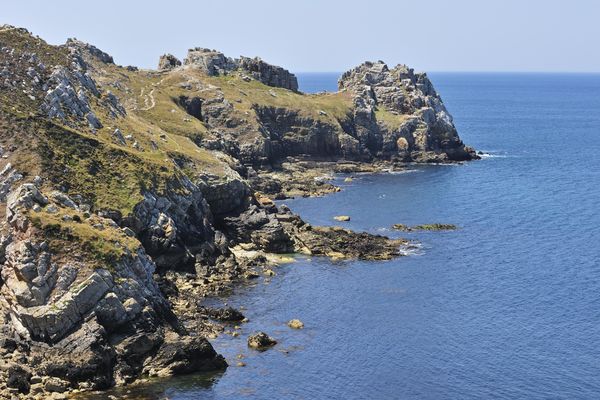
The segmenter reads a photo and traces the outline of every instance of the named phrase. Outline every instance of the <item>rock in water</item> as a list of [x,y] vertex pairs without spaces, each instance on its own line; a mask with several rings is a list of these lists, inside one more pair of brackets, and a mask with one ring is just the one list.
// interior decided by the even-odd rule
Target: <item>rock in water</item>
[[205,338],[197,337],[184,337],[172,336],[167,338],[150,364],[146,365],[145,370],[153,370],[157,376],[181,375],[196,372],[216,370],[226,368],[227,364],[225,360],[222,356],[218,355],[210,344]]
[[252,335],[248,338],[248,346],[255,349],[265,349],[274,346],[277,342],[277,341],[263,332],[259,332]]
[[304,327],[304,323],[298,319],[291,319],[287,324],[290,328],[295,329],[303,329]]
[[456,225],[450,224],[435,223],[433,224],[425,224],[410,226],[403,224],[395,224],[391,227],[394,229],[406,232],[419,231],[435,231],[454,230],[458,229]]
[[221,308],[216,309],[210,308],[204,308],[205,311],[210,317],[219,321],[230,322],[235,322],[244,320],[244,315],[239,311],[231,307]]

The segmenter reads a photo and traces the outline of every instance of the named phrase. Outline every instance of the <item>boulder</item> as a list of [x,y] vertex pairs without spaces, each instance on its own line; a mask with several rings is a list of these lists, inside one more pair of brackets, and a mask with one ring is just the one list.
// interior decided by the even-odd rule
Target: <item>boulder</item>
[[227,364],[224,358],[216,353],[214,349],[206,339],[201,337],[183,337],[173,334],[167,337],[154,358],[144,367],[148,371],[152,370],[156,376],[184,375],[197,372],[217,370],[226,368]]
[[57,204],[63,207],[74,209],[78,209],[78,208],[75,202],[66,194],[59,191],[52,191],[50,194],[50,198]]
[[70,386],[69,382],[59,378],[53,377],[49,377],[43,381],[43,387],[46,392],[63,393],[69,390],[69,386]]
[[7,372],[8,378],[6,382],[6,386],[10,388],[16,389],[19,393],[26,394],[29,392],[30,386],[30,381],[32,374],[24,367],[20,365],[16,364],[11,364],[8,368]]
[[120,129],[116,128],[113,133],[113,137],[118,144],[122,145],[126,145],[126,141]]
[[216,308],[218,309],[210,308],[204,308],[204,310],[210,317],[219,321],[230,322],[235,322],[244,320],[244,315],[240,311],[235,309],[231,307],[227,307],[225,308]]
[[290,328],[295,329],[303,329],[304,327],[304,323],[298,319],[291,319],[287,324]]
[[265,349],[273,346],[277,344],[277,341],[265,333],[263,332],[258,332],[248,337],[248,346],[255,349]]

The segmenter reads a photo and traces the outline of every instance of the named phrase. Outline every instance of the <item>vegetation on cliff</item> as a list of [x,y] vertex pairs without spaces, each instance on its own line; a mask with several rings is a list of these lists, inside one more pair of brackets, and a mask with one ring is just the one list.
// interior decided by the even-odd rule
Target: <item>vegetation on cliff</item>
[[294,74],[256,58],[229,59],[217,51],[195,48],[182,63],[170,54],[161,58],[159,71],[117,66],[112,57],[93,46],[73,39],[60,46],[52,46],[21,28],[0,25],[0,196],[2,224],[0,242],[0,353],[11,367],[2,370],[0,388],[43,399],[45,392],[103,388],[131,382],[143,375],[158,376],[227,367],[225,362],[201,336],[219,330],[205,321],[205,310],[187,299],[225,291],[235,282],[269,270],[266,252],[300,252],[337,258],[386,259],[400,255],[398,248],[408,242],[335,228],[313,227],[258,192],[273,196],[295,193],[323,194],[337,190],[320,176],[327,170],[317,162],[328,161],[332,171],[370,169],[374,163],[445,162],[473,159],[473,152],[460,141],[450,117],[425,75],[401,66],[391,70],[381,63],[366,63],[341,77],[340,92],[310,95],[299,92]]

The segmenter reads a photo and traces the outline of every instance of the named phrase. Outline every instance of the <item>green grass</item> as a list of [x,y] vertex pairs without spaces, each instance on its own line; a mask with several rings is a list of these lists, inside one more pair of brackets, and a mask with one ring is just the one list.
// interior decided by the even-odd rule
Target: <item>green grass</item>
[[[88,219],[74,209],[64,209],[60,208],[58,213],[52,214],[43,210],[38,212],[30,211],[29,216],[34,226],[44,231],[45,236],[53,253],[69,257],[73,256],[72,249],[65,255],[65,249],[69,249],[70,243],[76,243],[84,253],[92,256],[96,263],[94,267],[112,269],[114,264],[128,253],[135,253],[140,246],[138,239],[127,236],[119,227],[112,227],[105,224],[103,229],[98,229],[92,225],[102,222],[100,218],[93,215]],[[76,219],[69,221],[62,220],[65,215]]]
[[151,189],[160,191],[166,189],[166,182],[172,174],[166,168],[156,164],[145,162],[134,154],[102,143],[92,138],[83,137],[75,132],[56,126],[48,125],[44,135],[45,140],[41,145],[41,152],[43,169],[53,182],[67,188],[70,195],[80,195],[92,203],[98,209],[108,209],[120,211],[124,215],[128,215],[143,198],[142,191]]
[[404,123],[409,120],[413,116],[404,114],[397,114],[384,109],[380,107],[378,107],[375,112],[375,116],[377,121],[394,130],[399,130]]
[[286,89],[268,86],[256,80],[245,82],[238,73],[230,75],[204,78],[213,85],[221,88],[226,98],[231,100],[235,109],[245,113],[251,111],[254,105],[283,108],[296,111],[303,116],[334,124],[338,121],[346,118],[351,113],[352,105],[352,96],[348,93],[334,93],[310,95],[294,92]]
[[15,53],[11,58],[3,53],[0,57],[9,59],[11,62],[11,69],[15,74],[14,78],[17,82],[17,89],[0,90],[0,108],[4,111],[12,114],[18,117],[26,117],[38,114],[42,98],[43,93],[37,94],[35,99],[30,99],[27,94],[23,93],[21,85],[22,80],[30,81],[32,79],[26,75],[27,69],[32,64],[28,63],[29,57],[20,60],[22,53],[35,53],[39,61],[46,65],[47,68],[51,68],[55,65],[68,65],[69,62],[68,53],[66,49],[50,45],[44,41],[25,32],[19,29],[5,28],[0,28],[0,46],[5,46],[14,49]]

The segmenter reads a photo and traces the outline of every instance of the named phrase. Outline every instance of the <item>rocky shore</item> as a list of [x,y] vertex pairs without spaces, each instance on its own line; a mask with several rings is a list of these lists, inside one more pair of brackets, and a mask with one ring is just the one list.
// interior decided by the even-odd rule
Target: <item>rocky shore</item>
[[[217,294],[227,294],[243,281],[274,275],[274,264],[286,260],[277,254],[298,253],[342,259],[383,260],[399,256],[408,242],[335,227],[313,227],[274,200],[288,197],[324,195],[340,190],[329,179],[335,172],[358,173],[404,168],[407,162],[461,162],[478,156],[460,141],[452,120],[427,77],[403,65],[389,69],[383,62],[365,63],[341,76],[338,94],[307,95],[300,92],[294,74],[256,58],[228,58],[218,51],[193,47],[183,62],[168,54],[161,57],[157,71],[116,65],[112,57],[94,46],[71,38],[62,46],[52,46],[22,28],[0,25],[0,346],[0,398],[64,398],[67,394],[130,384],[144,377],[157,377],[225,369],[227,364],[206,339],[222,333],[227,322],[244,323],[240,310],[207,308],[201,299]],[[267,343],[259,337],[251,343]]]

